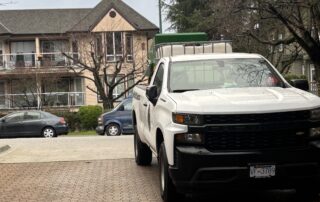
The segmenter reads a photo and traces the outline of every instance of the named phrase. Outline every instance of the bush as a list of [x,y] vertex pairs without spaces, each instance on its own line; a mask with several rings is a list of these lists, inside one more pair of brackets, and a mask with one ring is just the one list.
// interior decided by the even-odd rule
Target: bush
[[78,117],[80,121],[81,125],[81,129],[86,130],[94,130],[97,126],[98,125],[97,121],[98,117],[102,114],[102,107],[98,106],[84,106],[79,108]]
[[299,75],[291,74],[288,74],[284,75],[284,77],[288,82],[293,79],[306,79],[308,78],[304,75]]

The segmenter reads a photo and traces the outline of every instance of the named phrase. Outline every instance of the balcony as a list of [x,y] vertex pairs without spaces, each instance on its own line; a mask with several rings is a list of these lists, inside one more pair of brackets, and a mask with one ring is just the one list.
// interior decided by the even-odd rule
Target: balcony
[[49,107],[50,108],[69,108],[82,106],[84,105],[85,93],[83,92],[50,92],[52,93],[31,94],[33,93],[23,94],[12,94],[0,95],[0,109],[37,109]]
[[[74,62],[75,61],[68,58],[61,53],[41,53],[40,57],[39,54],[37,57],[36,53],[16,53],[12,54],[4,54],[0,55],[0,68],[5,69],[31,68],[41,68],[62,67],[66,67],[71,66],[77,64]],[[75,59],[77,59],[79,54],[77,53],[66,53],[71,56]]]

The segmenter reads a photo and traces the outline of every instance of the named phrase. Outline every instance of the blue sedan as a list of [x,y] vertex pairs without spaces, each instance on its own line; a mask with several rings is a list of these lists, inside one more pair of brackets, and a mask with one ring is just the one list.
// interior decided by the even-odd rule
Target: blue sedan
[[122,134],[133,134],[132,113],[132,98],[128,98],[124,100],[116,107],[110,112],[102,114],[98,119],[98,125],[96,129],[96,132],[100,135],[114,136],[118,136]]

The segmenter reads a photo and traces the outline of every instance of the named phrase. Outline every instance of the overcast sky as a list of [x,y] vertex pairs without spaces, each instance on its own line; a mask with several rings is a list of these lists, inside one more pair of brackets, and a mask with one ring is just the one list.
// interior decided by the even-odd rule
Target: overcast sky
[[[98,4],[99,0],[0,0],[0,4],[6,2],[13,2],[8,4],[0,6],[0,9],[28,9],[51,8],[89,8],[93,7]],[[133,8],[152,22],[158,26],[159,24],[158,0],[123,0]],[[164,21],[164,31],[166,31],[170,24]]]

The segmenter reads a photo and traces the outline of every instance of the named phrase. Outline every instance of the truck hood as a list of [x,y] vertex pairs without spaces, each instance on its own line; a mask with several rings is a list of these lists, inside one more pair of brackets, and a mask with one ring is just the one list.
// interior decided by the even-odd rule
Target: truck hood
[[233,114],[266,113],[290,111],[305,110],[320,107],[320,98],[310,93],[294,88],[280,88],[274,87],[270,88],[266,87],[260,87],[256,88],[236,88],[218,89],[208,90],[190,91],[182,93],[170,93],[169,95],[176,104],[176,112],[183,113],[210,114]]

